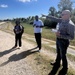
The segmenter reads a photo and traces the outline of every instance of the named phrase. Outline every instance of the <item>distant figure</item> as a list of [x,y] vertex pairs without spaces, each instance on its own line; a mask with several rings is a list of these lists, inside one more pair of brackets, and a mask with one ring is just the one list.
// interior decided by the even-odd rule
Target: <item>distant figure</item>
[[34,29],[34,33],[37,44],[37,47],[35,48],[39,48],[39,52],[41,49],[41,36],[42,28],[44,25],[42,21],[38,19],[40,18],[36,15],[35,18],[33,25]]
[[49,74],[50,75],[55,75],[57,72],[60,66],[60,63],[62,59],[62,66],[63,66],[61,70],[60,70],[58,75],[66,75],[67,73],[68,67],[67,56],[66,58],[67,49],[69,45],[69,40],[73,40],[74,38],[74,34],[75,26],[73,22],[71,21],[70,16],[71,14],[69,10],[64,10],[61,15],[61,18],[57,18],[53,16],[48,16],[42,15],[42,16],[57,22],[59,23],[59,28],[56,32],[57,40],[56,38],[56,43],[57,55],[55,63],[53,64],[53,68]]
[[24,28],[21,24],[20,26],[20,21],[16,21],[15,23],[16,25],[14,27],[15,39],[15,44],[14,48],[16,48],[18,43],[19,43],[19,49],[22,45],[22,40],[21,42],[22,35],[24,31]]

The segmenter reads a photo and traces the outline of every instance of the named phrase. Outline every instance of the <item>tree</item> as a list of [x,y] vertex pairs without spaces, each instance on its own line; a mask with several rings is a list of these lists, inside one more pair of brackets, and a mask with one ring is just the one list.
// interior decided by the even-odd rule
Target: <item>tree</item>
[[[57,23],[53,21],[51,21],[48,19],[43,19],[44,25],[49,28],[55,28]],[[49,14],[47,15],[57,16],[58,18],[57,14],[58,14],[55,8],[56,7],[50,7],[49,10]]]
[[49,10],[49,15],[50,15],[54,16],[56,12],[56,9],[54,7],[50,7]]
[[62,12],[64,10],[70,10],[71,11],[72,10],[72,6],[73,2],[70,0],[60,0],[59,4],[58,5],[59,10]]
[[72,12],[73,16],[75,16],[75,7]]
[[35,17],[33,15],[31,18],[32,22],[33,21]]
[[71,18],[74,23],[75,23],[75,7],[72,11],[72,13]]

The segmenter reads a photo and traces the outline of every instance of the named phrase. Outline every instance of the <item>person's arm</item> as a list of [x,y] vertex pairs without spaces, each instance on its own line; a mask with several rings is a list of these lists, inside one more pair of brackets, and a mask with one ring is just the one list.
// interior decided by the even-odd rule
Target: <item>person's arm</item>
[[15,28],[15,26],[13,30],[14,32],[15,33],[16,33]]
[[40,20],[40,26],[38,27],[43,28],[44,26],[44,22],[43,24],[42,20]]
[[40,25],[42,26],[36,26],[37,28],[41,28],[45,26]]
[[34,21],[33,27],[40,28],[44,27],[44,25],[42,21],[40,19],[39,23],[40,21],[40,26],[35,24],[35,23]]
[[21,25],[20,24],[21,29],[20,33],[23,34],[24,32],[24,27]]
[[33,27],[37,26],[35,25],[37,24],[33,24]]
[[40,28],[43,28],[45,26],[40,26]]
[[24,32],[24,27],[22,25],[22,35]]
[[61,20],[63,19],[52,16],[47,16],[42,14],[42,17],[46,17],[46,18],[56,22],[61,22]]

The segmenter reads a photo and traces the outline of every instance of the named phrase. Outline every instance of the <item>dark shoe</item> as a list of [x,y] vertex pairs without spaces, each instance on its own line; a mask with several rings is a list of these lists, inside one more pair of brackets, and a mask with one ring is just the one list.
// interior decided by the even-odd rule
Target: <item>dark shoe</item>
[[55,75],[55,74],[51,72],[47,75]]
[[67,75],[67,70],[69,69],[66,69],[62,68],[59,72],[59,74],[57,75]]
[[51,75],[55,75],[57,72],[60,66],[61,65],[55,64],[54,65],[50,73],[48,74]]

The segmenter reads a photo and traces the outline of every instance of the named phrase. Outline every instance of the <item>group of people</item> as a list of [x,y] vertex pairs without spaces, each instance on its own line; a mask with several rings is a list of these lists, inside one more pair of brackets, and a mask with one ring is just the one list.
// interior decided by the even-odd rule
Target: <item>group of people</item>
[[[61,14],[61,18],[53,17],[55,16],[50,16],[42,15],[42,17],[45,17],[53,21],[59,22],[58,23],[59,27],[58,28],[56,32],[55,31],[56,35],[56,50],[57,54],[56,59],[54,63],[51,63],[52,66],[53,64],[53,68],[49,74],[50,75],[55,75],[57,72],[60,66],[61,61],[62,59],[62,69],[60,70],[58,75],[66,75],[68,70],[68,63],[66,55],[67,53],[67,49],[70,43],[71,42],[69,41],[74,39],[74,34],[75,26],[73,22],[72,22],[70,18],[71,14],[72,13],[68,10],[64,10]],[[34,33],[37,44],[37,47],[35,48],[39,48],[39,52],[41,49],[41,38],[42,28],[44,25],[42,21],[38,19],[40,18],[36,15],[35,18],[33,25],[34,29]],[[23,26],[20,26],[20,22],[17,21],[16,24],[15,28],[14,26],[15,40],[15,47],[17,47],[17,42],[19,39],[19,47],[21,47],[21,38],[24,31],[24,30]]]

